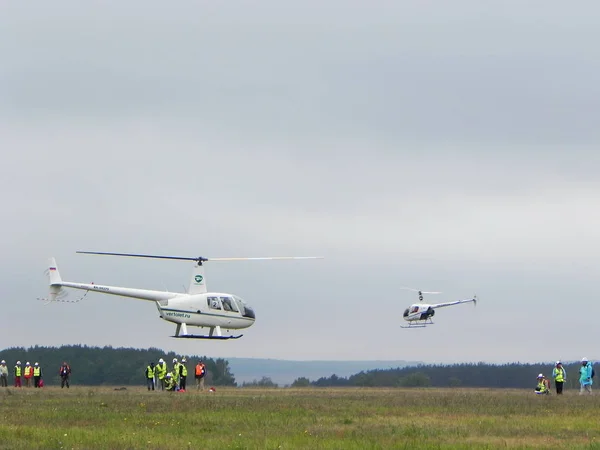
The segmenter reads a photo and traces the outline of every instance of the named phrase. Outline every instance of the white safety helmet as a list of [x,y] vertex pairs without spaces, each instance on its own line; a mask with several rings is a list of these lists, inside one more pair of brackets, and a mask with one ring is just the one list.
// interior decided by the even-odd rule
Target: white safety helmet
[[159,360],[159,363],[164,363],[164,361],[161,357]]
[[169,378],[173,377],[172,376],[172,374],[171,373],[167,373],[166,377]]
[[173,363],[176,363],[177,362],[177,358],[174,358],[173,361]]
[[26,362],[26,365],[30,365],[30,363],[28,362]]
[[1,364],[5,364],[6,363],[5,360],[2,360],[0,363]]
[[539,379],[540,378],[544,378],[543,374],[540,373],[537,378]]
[[587,357],[583,357],[581,361],[582,362],[586,362],[587,364],[588,360]]
[[38,366],[39,365],[38,362],[34,362],[36,363],[33,365]]
[[16,362],[17,365],[21,365],[21,362],[19,361]]
[[182,362],[186,362],[186,358],[182,358]]

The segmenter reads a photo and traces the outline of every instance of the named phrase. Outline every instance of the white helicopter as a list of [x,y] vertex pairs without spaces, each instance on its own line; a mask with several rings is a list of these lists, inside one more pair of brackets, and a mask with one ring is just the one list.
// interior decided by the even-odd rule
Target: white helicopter
[[[181,293],[101,285],[62,281],[54,258],[50,258],[48,272],[50,286],[48,298],[38,299],[48,302],[64,302],[67,294],[63,288],[72,288],[86,291],[83,297],[73,302],[79,301],[89,292],[94,292],[146,300],[155,302],[161,319],[177,324],[174,337],[179,338],[206,339],[238,339],[243,335],[222,335],[222,329],[235,330],[247,328],[254,324],[256,318],[254,310],[238,296],[231,294],[207,291],[203,262],[211,261],[274,260],[322,259],[322,257],[266,257],[244,258],[216,258],[165,256],[134,254],[77,251],[84,254],[106,255],[193,261],[197,262],[193,270],[189,287],[186,293]],[[187,325],[210,329],[208,335],[200,335],[188,334]]]
[[408,326],[401,326],[401,328],[422,328],[433,324],[432,318],[435,313],[435,309],[444,307],[473,302],[475,306],[477,302],[477,298],[475,295],[473,298],[469,299],[455,301],[436,304],[431,304],[421,303],[423,300],[423,294],[441,294],[441,292],[428,292],[405,287],[400,288],[418,293],[419,303],[412,304],[409,308],[405,309],[403,316],[404,320],[408,322]]

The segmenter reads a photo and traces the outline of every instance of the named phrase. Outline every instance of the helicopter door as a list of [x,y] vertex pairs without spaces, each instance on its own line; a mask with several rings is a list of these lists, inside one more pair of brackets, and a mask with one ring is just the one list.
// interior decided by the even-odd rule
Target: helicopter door
[[221,303],[218,297],[207,297],[207,303],[209,308],[212,309],[217,310],[221,310],[222,308]]
[[233,312],[239,312],[238,308],[232,297],[220,297],[221,302],[224,310],[226,311]]

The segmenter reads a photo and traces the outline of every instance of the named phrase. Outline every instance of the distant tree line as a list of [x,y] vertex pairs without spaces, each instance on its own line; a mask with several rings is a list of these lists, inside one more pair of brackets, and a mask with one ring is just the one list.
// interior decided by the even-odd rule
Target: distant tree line
[[244,382],[242,383],[242,387],[260,387],[275,388],[279,385],[274,382],[273,382],[271,378],[266,376],[264,376],[259,380],[254,380],[250,382]]
[[22,368],[28,360],[32,365],[37,361],[42,368],[44,381],[47,385],[60,384],[59,367],[65,361],[71,366],[72,372],[71,378],[74,385],[137,385],[145,383],[144,372],[150,362],[158,363],[159,358],[163,358],[170,370],[173,366],[172,359],[186,357],[187,361],[188,379],[193,380],[195,366],[200,359],[205,363],[207,371],[205,384],[221,386],[237,386],[227,360],[187,355],[180,355],[173,352],[165,352],[157,348],[146,349],[102,347],[91,347],[78,345],[56,347],[46,347],[38,346],[26,348],[22,347],[14,347],[0,351],[0,360],[5,360],[9,371],[9,382],[12,382],[13,369],[17,360],[21,361]]
[[[298,378],[292,383],[291,387],[306,387],[310,386],[325,387],[347,386],[364,387],[473,387],[496,388],[532,388],[536,383],[537,374],[541,373],[550,379],[554,365],[550,363],[538,363],[528,364],[514,363],[499,365],[480,363],[447,365],[422,365],[390,369],[380,369],[360,372],[348,377],[340,377],[335,374],[329,377],[322,377],[316,380],[312,381],[305,377]],[[579,363],[568,364],[564,363],[567,374],[567,380],[566,387],[573,388],[579,386]]]

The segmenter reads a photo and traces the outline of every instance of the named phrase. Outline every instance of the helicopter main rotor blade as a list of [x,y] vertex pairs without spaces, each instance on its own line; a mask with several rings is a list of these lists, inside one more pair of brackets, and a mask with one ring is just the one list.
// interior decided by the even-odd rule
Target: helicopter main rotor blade
[[103,252],[97,252],[79,251],[75,252],[82,254],[105,255],[120,256],[132,257],[153,258],[160,259],[183,260],[196,261],[200,258],[189,257],[169,256],[154,255],[138,254]]
[[234,261],[255,260],[292,260],[315,259],[322,259],[325,257],[319,256],[287,256],[289,257],[283,256],[285,257],[227,257],[211,258],[207,258],[208,261]]
[[290,260],[313,259],[323,259],[323,256],[294,256],[272,257],[227,257],[215,258],[193,257],[170,256],[158,255],[136,254],[105,252],[99,252],[77,251],[76,253],[84,254],[103,255],[134,257],[146,258],[165,259],[175,260],[198,261],[206,262],[207,261],[232,261],[255,260]]
[[443,292],[431,291],[424,291],[407,287],[401,286],[400,289],[407,290],[423,294],[440,294]]

